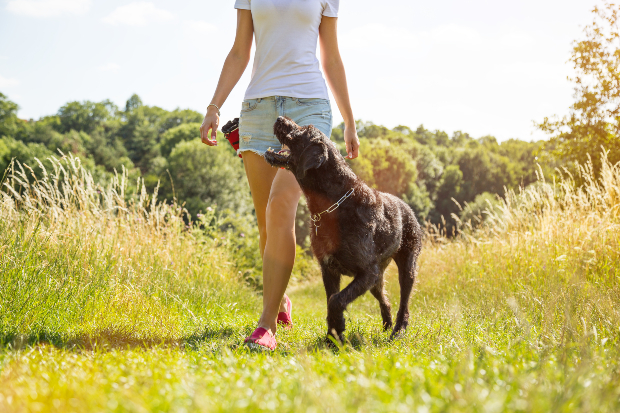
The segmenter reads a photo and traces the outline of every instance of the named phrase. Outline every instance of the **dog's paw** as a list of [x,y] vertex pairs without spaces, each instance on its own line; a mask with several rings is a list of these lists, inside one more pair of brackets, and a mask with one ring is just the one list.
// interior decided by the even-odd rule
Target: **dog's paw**
[[326,343],[328,347],[335,349],[339,349],[343,347],[344,339],[344,335],[342,334],[337,334],[332,328],[332,331],[327,333],[325,340],[325,344]]
[[393,325],[394,324],[390,321],[391,322],[383,322],[383,331],[386,332],[392,329]]
[[392,332],[390,336],[390,340],[395,340],[403,338],[406,334],[406,328],[398,328],[400,329],[395,328]]

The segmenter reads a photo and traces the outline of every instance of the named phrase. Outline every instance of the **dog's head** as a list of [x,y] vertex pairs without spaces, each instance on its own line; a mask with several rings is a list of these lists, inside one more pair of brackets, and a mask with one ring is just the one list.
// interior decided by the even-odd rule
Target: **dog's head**
[[265,158],[268,163],[276,167],[283,167],[293,172],[297,179],[300,182],[307,176],[310,171],[318,169],[326,163],[330,157],[331,149],[337,151],[329,139],[320,131],[312,125],[303,127],[298,126],[295,122],[288,118],[280,116],[274,124],[274,132],[279,142],[288,147],[290,151],[283,151],[279,152],[269,151],[265,153]]

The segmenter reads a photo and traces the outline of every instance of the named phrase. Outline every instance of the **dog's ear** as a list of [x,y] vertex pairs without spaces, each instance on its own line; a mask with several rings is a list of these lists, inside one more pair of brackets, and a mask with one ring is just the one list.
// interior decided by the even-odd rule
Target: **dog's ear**
[[298,179],[303,179],[307,173],[311,169],[315,169],[319,168],[322,164],[326,162],[328,154],[326,149],[324,145],[320,144],[312,144],[303,151],[300,157],[298,164],[297,171],[296,170]]

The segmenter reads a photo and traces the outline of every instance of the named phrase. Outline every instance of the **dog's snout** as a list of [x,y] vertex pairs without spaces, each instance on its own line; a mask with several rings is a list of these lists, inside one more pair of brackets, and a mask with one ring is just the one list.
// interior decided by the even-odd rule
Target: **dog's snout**
[[274,125],[274,134],[279,138],[283,138],[295,129],[297,125],[289,118],[284,116],[279,116]]

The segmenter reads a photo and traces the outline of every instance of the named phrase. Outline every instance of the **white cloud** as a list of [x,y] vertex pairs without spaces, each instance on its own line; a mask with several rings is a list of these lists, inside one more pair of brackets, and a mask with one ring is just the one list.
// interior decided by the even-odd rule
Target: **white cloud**
[[52,17],[64,14],[84,14],[89,8],[92,0],[9,0],[6,7],[7,10],[16,14],[34,17]]
[[118,64],[114,63],[109,63],[107,64],[99,67],[99,71],[116,73],[120,70],[120,66]]
[[0,88],[11,87],[19,85],[20,82],[16,79],[12,78],[4,78],[4,77],[0,75]]
[[217,30],[216,26],[203,21],[193,20],[186,20],[184,23],[184,27],[187,33],[193,35],[201,36],[213,33]]
[[166,10],[157,8],[152,2],[134,2],[117,8],[110,14],[103,19],[104,22],[110,24],[115,25],[119,24],[133,26],[143,26],[153,22],[162,22],[169,21],[174,19],[174,15],[170,12]]

